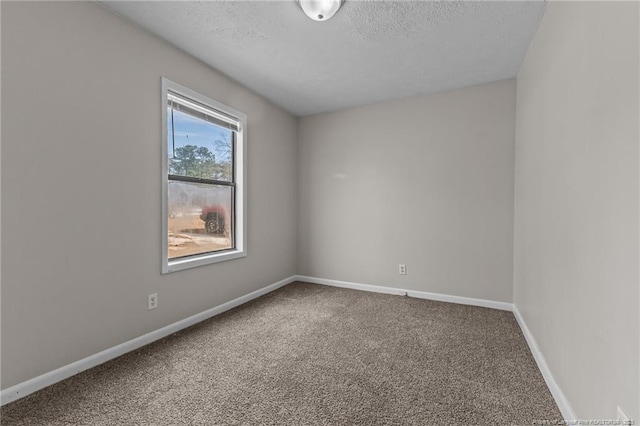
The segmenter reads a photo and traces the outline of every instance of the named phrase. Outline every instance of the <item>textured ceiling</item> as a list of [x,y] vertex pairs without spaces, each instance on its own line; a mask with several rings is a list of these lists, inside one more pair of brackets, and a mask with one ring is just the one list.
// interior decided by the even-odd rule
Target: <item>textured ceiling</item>
[[375,1],[347,0],[331,21],[315,22],[305,16],[296,2],[291,1],[230,1],[180,2],[102,1],[103,5],[135,22],[296,115],[306,115],[421,94],[458,88],[515,77],[546,5],[541,1]]

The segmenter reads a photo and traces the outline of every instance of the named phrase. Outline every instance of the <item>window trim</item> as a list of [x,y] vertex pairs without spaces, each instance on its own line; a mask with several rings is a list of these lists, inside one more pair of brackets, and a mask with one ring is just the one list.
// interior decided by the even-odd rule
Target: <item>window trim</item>
[[[247,138],[247,115],[230,107],[163,77],[161,81],[162,127],[162,243],[162,274],[170,273],[191,268],[245,257],[247,253],[247,190],[246,186],[247,178],[246,156]],[[234,175],[234,187],[235,195],[233,201],[233,218],[232,226],[234,231],[235,247],[226,251],[208,253],[169,261],[168,254],[168,160],[168,121],[167,107],[169,99],[169,91],[212,109],[239,122],[239,128],[233,135],[235,141],[233,145],[235,161],[232,167]]]

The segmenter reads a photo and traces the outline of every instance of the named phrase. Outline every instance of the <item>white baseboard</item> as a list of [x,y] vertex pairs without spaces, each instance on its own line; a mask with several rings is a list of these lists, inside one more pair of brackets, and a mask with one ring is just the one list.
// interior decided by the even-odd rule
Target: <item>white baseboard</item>
[[406,296],[406,291],[401,289],[395,288],[364,284],[320,278],[307,276],[297,275],[296,278],[297,281],[343,288],[353,289],[357,290],[395,295]]
[[514,303],[513,308],[513,313],[520,327],[537,364],[550,391],[564,419],[568,421],[573,421],[577,419],[574,411],[570,403],[555,380],[537,343],[531,332],[527,326],[523,317]]
[[412,297],[452,303],[468,305],[483,307],[507,311],[512,311],[512,305],[511,303],[495,301],[483,299],[472,298],[435,293],[407,290],[407,296]]
[[516,306],[510,303],[433,293],[333,280],[307,276],[295,275],[238,298],[126,342],[57,369],[0,391],[0,406],[12,402],[39,390],[148,344],[181,330],[241,305],[295,281],[300,281],[337,287],[373,292],[404,296],[504,310],[513,312],[546,383],[552,394],[565,420],[573,420],[577,418],[569,402],[553,377],[537,344]]
[[285,279],[210,309],[118,345],[54,370],[0,391],[0,405],[14,401],[53,384],[108,361],[193,325],[241,305],[295,281],[296,277],[292,276]]
[[381,286],[341,281],[299,275],[295,278],[300,281],[337,287],[373,292],[411,297],[446,302],[484,307],[501,310],[512,311],[512,305],[511,303],[449,295],[443,294],[409,290]]

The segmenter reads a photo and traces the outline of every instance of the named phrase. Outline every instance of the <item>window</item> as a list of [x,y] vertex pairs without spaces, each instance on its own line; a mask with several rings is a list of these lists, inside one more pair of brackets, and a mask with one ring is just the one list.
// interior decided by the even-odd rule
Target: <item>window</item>
[[162,176],[163,190],[163,226],[162,273],[168,273],[184,269],[246,256],[246,222],[245,218],[246,198],[245,177],[246,115],[168,80],[162,78],[163,154]]

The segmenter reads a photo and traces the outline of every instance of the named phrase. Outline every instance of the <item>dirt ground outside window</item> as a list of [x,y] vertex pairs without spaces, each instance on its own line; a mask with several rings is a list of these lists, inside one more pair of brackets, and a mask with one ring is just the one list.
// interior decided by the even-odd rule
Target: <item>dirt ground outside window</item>
[[219,235],[215,235],[207,234],[204,221],[200,219],[199,213],[193,213],[168,218],[168,258],[173,259],[185,256],[200,254],[217,251],[225,250],[233,248],[229,232]]

